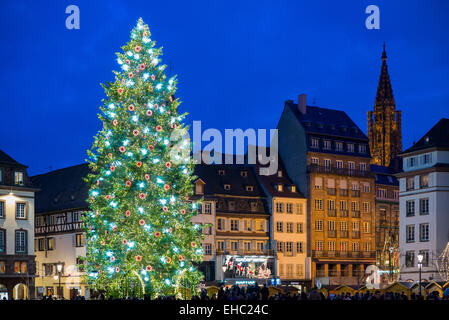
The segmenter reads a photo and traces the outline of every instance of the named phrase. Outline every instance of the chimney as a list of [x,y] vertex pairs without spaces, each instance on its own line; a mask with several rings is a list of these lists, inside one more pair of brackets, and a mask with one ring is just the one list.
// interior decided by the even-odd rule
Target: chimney
[[301,113],[305,115],[306,113],[306,94],[300,94],[298,97],[298,109]]

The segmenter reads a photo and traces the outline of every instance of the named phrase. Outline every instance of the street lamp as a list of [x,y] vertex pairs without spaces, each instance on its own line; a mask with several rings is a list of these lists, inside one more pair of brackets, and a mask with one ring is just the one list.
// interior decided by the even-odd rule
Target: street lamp
[[421,297],[421,277],[422,267],[422,263],[424,256],[422,253],[419,253],[417,256],[418,260],[419,276],[419,294]]
[[58,276],[59,280],[58,295],[58,299],[61,299],[61,274],[63,266],[64,265],[60,262],[58,262],[57,265]]

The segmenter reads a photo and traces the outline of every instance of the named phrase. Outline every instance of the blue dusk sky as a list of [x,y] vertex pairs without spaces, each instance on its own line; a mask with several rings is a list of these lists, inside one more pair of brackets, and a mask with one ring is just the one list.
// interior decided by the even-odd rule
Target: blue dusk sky
[[[0,148],[20,162],[28,165],[30,175],[82,163],[101,124],[97,117],[98,109],[105,95],[100,83],[113,80],[112,70],[118,70],[115,53],[129,40],[130,32],[140,16],[147,23],[158,46],[164,46],[163,62],[171,66],[172,74],[178,74],[179,88],[177,95],[183,102],[179,110],[190,113],[186,121],[201,120],[203,129],[248,128],[276,128],[285,100],[297,100],[298,93],[306,93],[310,104],[314,101],[317,106],[344,110],[366,134],[367,112],[373,108],[381,64],[382,43],[386,42],[389,70],[397,108],[402,111],[403,147],[407,148],[424,134],[442,117],[449,117],[449,1],[267,1],[263,0],[179,1],[128,0],[106,1],[66,1],[0,0],[0,7],[0,120]],[[375,3],[380,9],[380,30],[367,30],[365,26],[365,7]],[[80,7],[80,30],[69,30],[65,28],[66,8],[70,3]]]

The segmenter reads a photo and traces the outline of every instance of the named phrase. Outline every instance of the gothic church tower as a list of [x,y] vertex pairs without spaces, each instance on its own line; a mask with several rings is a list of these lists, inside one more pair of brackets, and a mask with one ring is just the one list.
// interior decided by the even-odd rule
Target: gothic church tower
[[388,166],[391,160],[398,156],[402,149],[401,120],[401,111],[396,110],[392,87],[390,81],[387,64],[387,57],[384,43],[383,48],[381,72],[378,85],[374,107],[374,111],[368,111],[368,135],[371,154],[372,158],[371,162],[377,165]]

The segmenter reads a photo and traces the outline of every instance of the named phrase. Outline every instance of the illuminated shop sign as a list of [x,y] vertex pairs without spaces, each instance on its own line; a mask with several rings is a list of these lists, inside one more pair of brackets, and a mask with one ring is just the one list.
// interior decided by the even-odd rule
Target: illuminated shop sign
[[274,258],[266,256],[247,256],[227,255],[223,257],[223,269],[225,278],[245,278],[266,279],[271,276],[274,264]]

